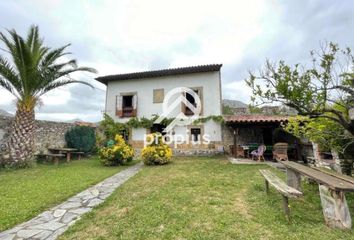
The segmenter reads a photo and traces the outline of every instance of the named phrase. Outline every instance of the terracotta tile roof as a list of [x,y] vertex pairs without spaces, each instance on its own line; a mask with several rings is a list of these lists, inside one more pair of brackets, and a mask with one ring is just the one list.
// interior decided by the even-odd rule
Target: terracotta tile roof
[[193,66],[177,68],[166,69],[149,71],[137,72],[121,74],[102,76],[95,79],[102,83],[108,85],[106,84],[110,81],[124,80],[135,79],[149,78],[167,76],[178,75],[182,74],[199,73],[206,72],[219,71],[222,66],[222,64],[212,64],[208,65],[205,65]]
[[270,115],[231,115],[229,116],[224,116],[224,119],[226,123],[257,123],[270,122],[268,123],[275,122],[283,122],[287,121],[289,117],[288,116]]

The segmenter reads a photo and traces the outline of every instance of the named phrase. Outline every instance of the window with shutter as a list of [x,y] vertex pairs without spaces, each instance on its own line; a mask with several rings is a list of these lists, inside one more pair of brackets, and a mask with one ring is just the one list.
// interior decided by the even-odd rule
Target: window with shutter
[[116,116],[121,117],[123,117],[123,96],[118,95],[117,97],[116,95]]
[[154,89],[153,92],[153,103],[162,103],[164,99],[164,89]]
[[[203,110],[203,88],[201,87],[196,87],[194,88],[190,88],[199,96],[201,103],[202,107],[201,109],[201,113],[199,114],[202,114]],[[186,94],[184,95],[188,102],[189,102],[196,107],[196,101],[192,95],[188,93],[184,93]],[[182,110],[186,116],[195,114],[184,104],[182,104]]]
[[118,96],[117,97],[116,104],[117,102],[116,109],[116,115],[120,117],[135,117],[137,114],[137,96],[136,92],[130,92],[128,93],[122,93]]
[[133,109],[132,116],[135,117],[137,116],[137,95],[135,95],[137,94],[133,95],[132,99],[132,103]]

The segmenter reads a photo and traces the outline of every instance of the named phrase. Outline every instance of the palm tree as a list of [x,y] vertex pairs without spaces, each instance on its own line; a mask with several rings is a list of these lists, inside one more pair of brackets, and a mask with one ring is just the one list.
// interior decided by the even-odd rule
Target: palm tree
[[42,95],[52,90],[65,85],[73,83],[81,83],[93,87],[86,82],[75,80],[70,77],[71,73],[82,71],[91,72],[96,72],[93,68],[83,67],[78,67],[76,60],[63,61],[70,53],[65,51],[70,44],[54,49],[44,46],[43,41],[39,36],[39,31],[37,26],[31,26],[26,39],[18,35],[15,30],[7,30],[9,37],[0,32],[0,39],[4,44],[5,48],[1,49],[9,55],[10,60],[5,58],[4,55],[0,55],[0,86],[4,88],[16,97],[17,107],[15,117],[7,143],[7,149],[6,154],[3,154],[3,164],[10,167],[24,167],[28,166],[33,156],[33,140],[35,129],[35,107],[40,103],[40,99]]

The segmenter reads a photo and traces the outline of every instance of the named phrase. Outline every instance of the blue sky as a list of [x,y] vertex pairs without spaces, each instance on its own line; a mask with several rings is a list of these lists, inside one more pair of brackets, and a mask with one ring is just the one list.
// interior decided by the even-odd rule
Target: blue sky
[[[176,1],[160,0],[68,1],[55,0],[49,1],[38,0],[34,1],[17,1],[0,1],[0,31],[13,28],[24,35],[31,24],[38,24],[47,46],[58,47],[71,42],[70,50],[81,65],[93,67],[99,71],[98,75],[86,74],[80,74],[74,77],[94,83],[96,90],[84,86],[74,85],[55,90],[44,97],[42,106],[36,110],[38,119],[59,120],[78,118],[88,121],[98,121],[104,108],[105,86],[92,80],[95,76],[102,75],[184,66],[217,63],[223,63],[222,74],[223,97],[249,102],[250,90],[244,85],[244,80],[248,75],[248,70],[258,70],[267,58],[276,61],[282,59],[289,63],[305,63],[309,58],[309,50],[319,48],[325,41],[332,41],[354,48],[354,1],[310,0],[284,1],[266,0],[231,1],[221,0],[215,1],[183,0]],[[15,112],[14,98],[0,88],[0,109]]]

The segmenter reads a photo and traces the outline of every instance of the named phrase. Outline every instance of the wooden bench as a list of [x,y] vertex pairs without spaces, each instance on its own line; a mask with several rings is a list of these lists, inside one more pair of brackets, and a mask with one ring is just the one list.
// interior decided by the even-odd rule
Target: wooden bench
[[344,175],[333,171],[333,170],[321,168],[319,167],[313,167],[313,169],[317,170],[330,175],[343,180],[351,183],[354,184],[354,178],[347,175]]
[[349,208],[345,196],[345,192],[354,192],[354,183],[352,178],[339,174],[331,172],[325,172],[325,170],[316,168],[316,169],[305,166],[301,164],[289,161],[283,161],[282,164],[287,168],[287,184],[292,187],[301,191],[301,176],[304,176],[318,183],[323,213],[327,226],[335,228],[347,229],[351,229],[352,223]]
[[264,169],[259,171],[262,174],[265,179],[266,191],[268,195],[269,191],[269,184],[270,184],[279,192],[280,192],[283,198],[283,206],[288,222],[290,219],[290,212],[288,198],[297,198],[303,196],[302,192],[298,191],[298,190],[289,186],[283,181],[269,170]]
[[63,154],[46,153],[45,153],[43,154],[36,154],[37,157],[45,157],[47,161],[49,158],[53,159],[55,165],[58,165],[59,161],[60,156],[61,157],[65,157],[65,155]]
[[78,160],[82,159],[81,158],[81,155],[84,155],[86,153],[84,152],[73,152],[70,154],[74,154],[78,155]]
[[71,153],[77,151],[77,149],[73,148],[54,148],[50,147],[49,149],[48,147],[48,151],[49,151],[54,154],[65,154],[67,159],[67,162],[70,162],[71,158]]

